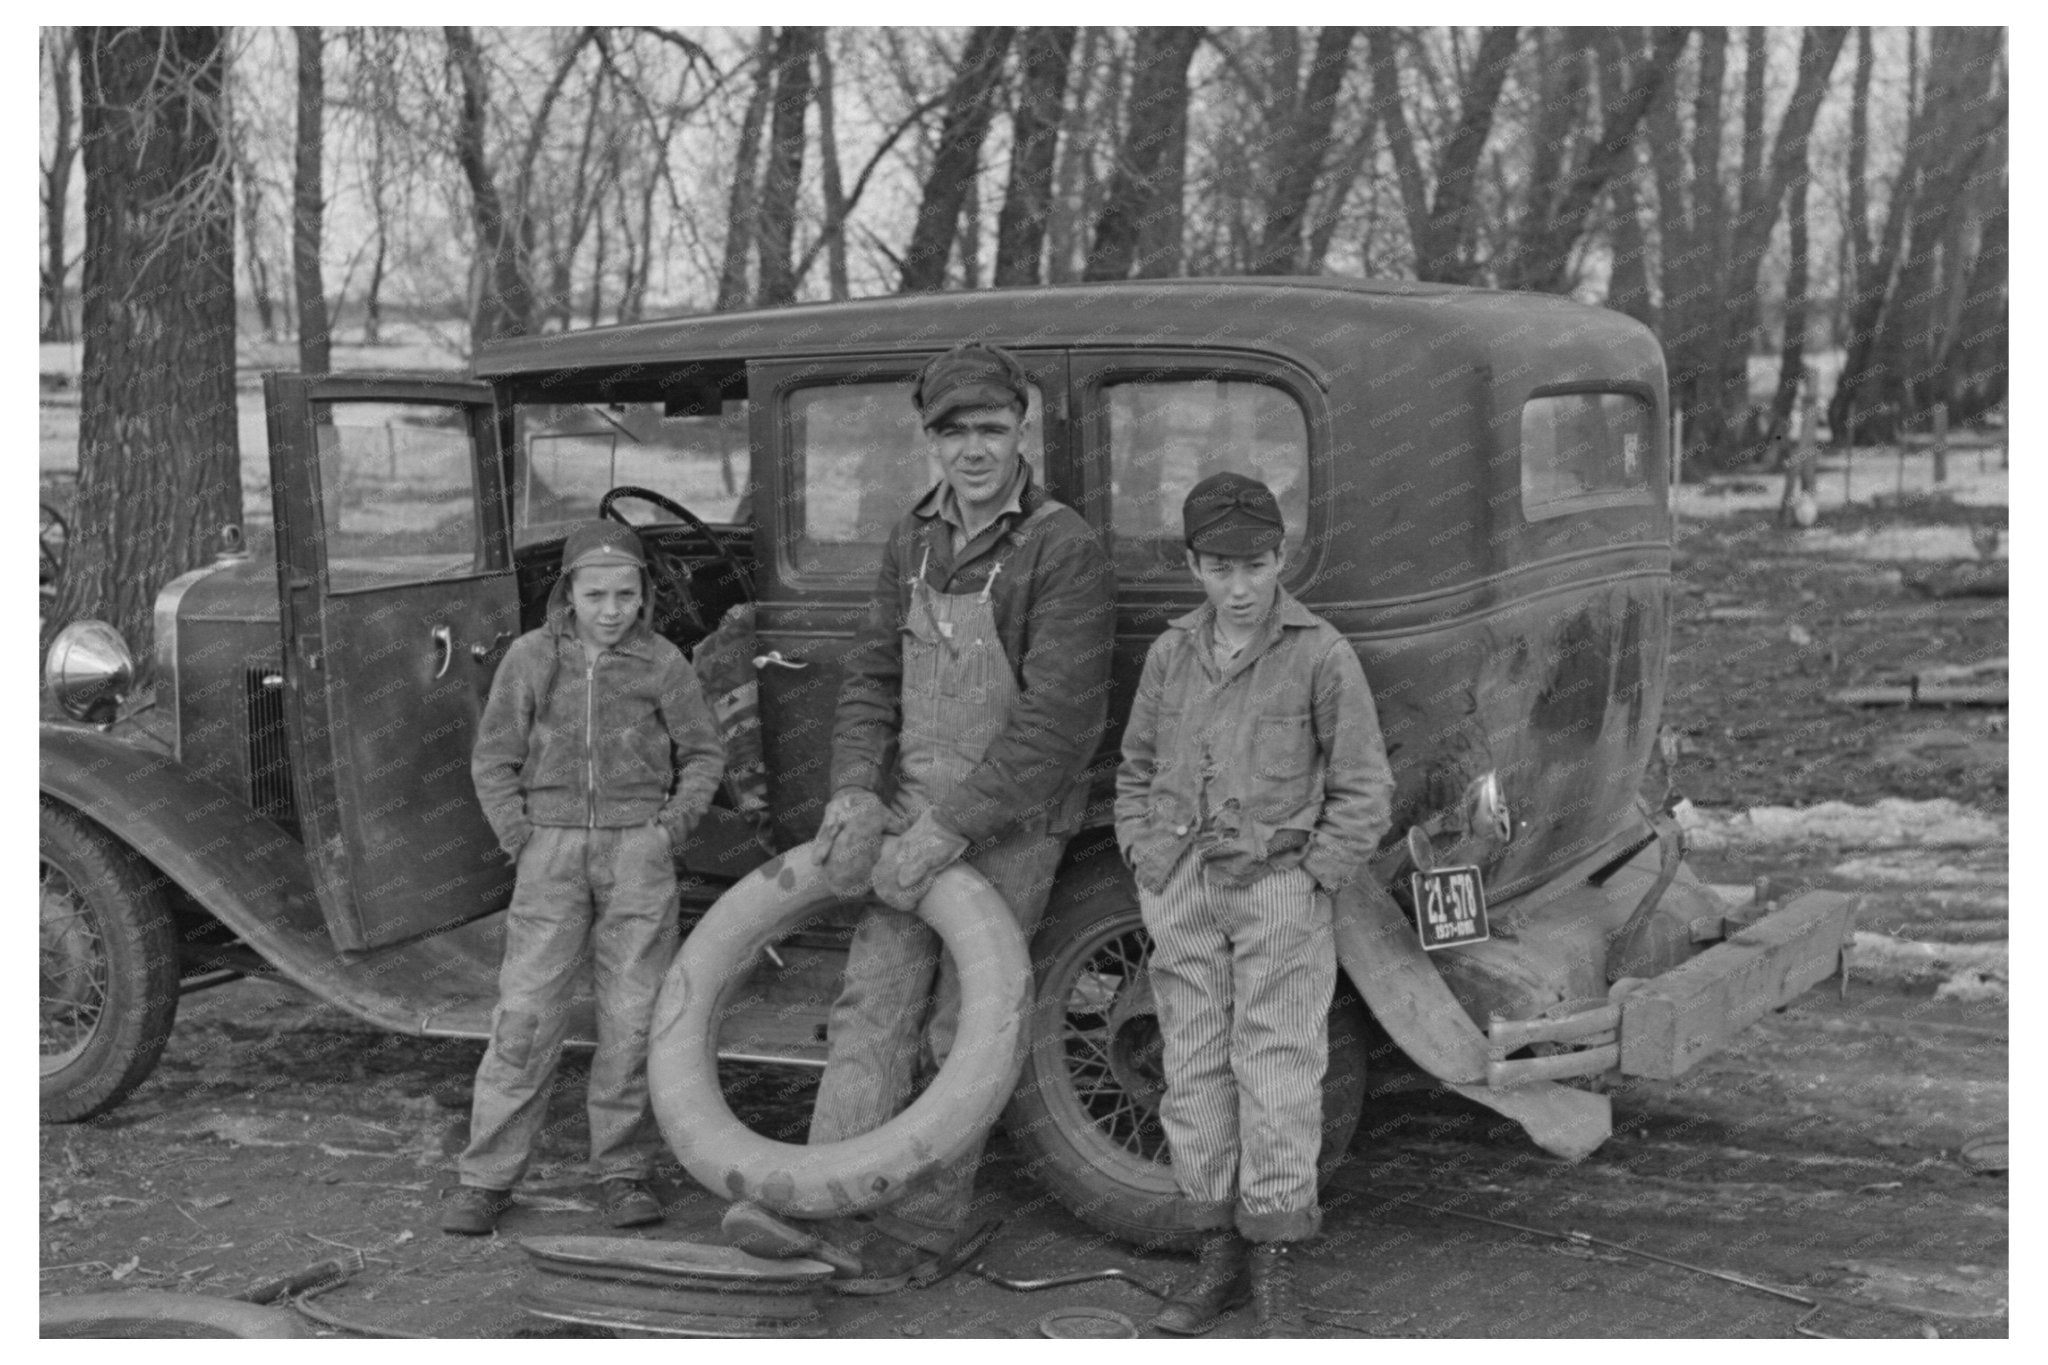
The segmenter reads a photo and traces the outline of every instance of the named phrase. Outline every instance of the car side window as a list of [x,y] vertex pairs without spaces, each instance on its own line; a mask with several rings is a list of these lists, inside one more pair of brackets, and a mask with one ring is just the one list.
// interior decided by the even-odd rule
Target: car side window
[[466,410],[460,406],[425,402],[341,401],[316,404],[313,411],[323,522],[330,570],[368,569],[406,581],[466,574],[478,567],[474,458]]
[[[790,485],[799,493],[789,511],[787,548],[795,568],[801,574],[872,577],[893,526],[941,476],[910,398],[911,378],[889,381],[828,384],[794,389],[785,398],[790,462]],[[1023,457],[1041,481],[1044,476],[1042,397],[1033,384],[1022,449]]]
[[1125,578],[1186,577],[1181,506],[1189,490],[1202,479],[1228,470],[1258,478],[1274,491],[1286,523],[1285,550],[1291,561],[1304,540],[1309,502],[1309,442],[1306,416],[1298,399],[1282,387],[1252,379],[1146,377],[1109,380],[1103,385],[1111,482],[1110,495],[1115,567]]
[[1655,502],[1649,471],[1655,433],[1652,406],[1636,395],[1616,391],[1539,395],[1523,403],[1520,426],[1520,477],[1524,517],[1531,521],[1607,507]]

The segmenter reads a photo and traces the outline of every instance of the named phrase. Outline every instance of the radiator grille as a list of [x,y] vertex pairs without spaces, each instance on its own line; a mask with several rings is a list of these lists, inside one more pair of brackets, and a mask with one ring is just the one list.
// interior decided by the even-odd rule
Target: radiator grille
[[271,664],[249,666],[245,675],[248,728],[248,779],[250,804],[256,811],[296,834],[297,826],[285,715],[285,692],[279,670]]

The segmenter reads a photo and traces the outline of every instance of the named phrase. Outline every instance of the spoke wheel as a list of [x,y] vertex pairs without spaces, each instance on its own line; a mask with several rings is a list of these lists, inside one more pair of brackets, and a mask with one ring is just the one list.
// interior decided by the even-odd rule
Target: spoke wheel
[[158,873],[101,827],[66,808],[45,801],[39,819],[39,1058],[41,1111],[45,1120],[76,1121],[112,1108],[149,1074],[162,1050],[175,1017],[178,990],[177,937]]
[[[1141,922],[1130,877],[1111,848],[1083,852],[1063,876],[1034,945],[1035,992],[1026,1069],[1004,1120],[1007,1131],[1026,1154],[1034,1173],[1066,1207],[1089,1226],[1141,1246],[1193,1246],[1198,1235],[1187,1227],[1158,1113],[1165,1086],[1160,1029],[1147,968],[1152,943]],[[1330,1016],[1330,1066],[1324,1082],[1324,1139],[1321,1171],[1325,1179],[1341,1161],[1362,1113],[1370,1023],[1364,1005],[1342,984]]]

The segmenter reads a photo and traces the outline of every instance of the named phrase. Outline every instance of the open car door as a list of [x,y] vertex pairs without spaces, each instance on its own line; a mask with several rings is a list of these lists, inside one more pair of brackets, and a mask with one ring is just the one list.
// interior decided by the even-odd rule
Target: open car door
[[363,951],[443,930],[503,907],[514,876],[482,815],[470,778],[470,750],[495,667],[519,629],[518,596],[506,528],[493,391],[488,384],[450,378],[270,374],[265,383],[289,720],[298,807],[323,915],[338,948]]

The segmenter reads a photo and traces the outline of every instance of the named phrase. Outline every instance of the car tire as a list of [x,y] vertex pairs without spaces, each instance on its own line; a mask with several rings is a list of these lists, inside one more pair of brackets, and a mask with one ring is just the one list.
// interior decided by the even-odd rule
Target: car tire
[[38,1334],[44,1339],[183,1338],[227,1338],[232,1339],[307,1338],[313,1335],[291,1311],[211,1296],[158,1291],[92,1293],[42,1299]]
[[40,1111],[44,1121],[71,1122],[89,1118],[115,1106],[150,1074],[164,1048],[175,1018],[180,986],[175,925],[158,872],[97,824],[48,800],[40,808]]
[[[1199,1242],[1173,1181],[1157,1111],[1163,1088],[1157,1026],[1144,969],[1151,942],[1141,922],[1134,884],[1112,849],[1107,856],[1085,856],[1063,876],[1034,941],[1035,990],[1025,1068],[1003,1123],[1031,1172],[1066,1208],[1090,1227],[1139,1247],[1188,1249]],[[1329,1017],[1329,1064],[1323,1083],[1324,1138],[1318,1173],[1324,1182],[1344,1159],[1363,1110],[1372,1027],[1369,1012],[1347,982],[1340,979]]]
[[879,1127],[856,1137],[816,1145],[780,1142],[757,1133],[735,1117],[719,1085],[715,1027],[731,997],[772,942],[838,901],[808,843],[765,864],[731,887],[690,931],[663,982],[655,1007],[647,1071],[652,1106],[661,1131],[685,1169],[716,1196],[753,1200],[783,1215],[814,1219],[861,1212],[893,1202],[903,1188],[954,1159],[993,1126],[1017,1080],[1022,1060],[1024,1020],[1031,994],[1027,948],[1002,897],[981,875],[962,863],[942,872],[918,908],[959,968],[961,1000],[957,1037],[943,1067],[911,1104]]

